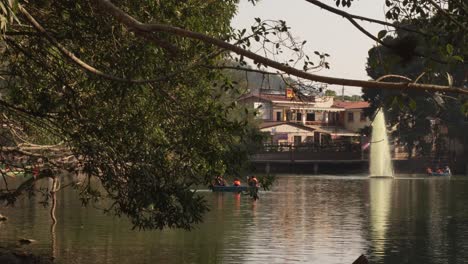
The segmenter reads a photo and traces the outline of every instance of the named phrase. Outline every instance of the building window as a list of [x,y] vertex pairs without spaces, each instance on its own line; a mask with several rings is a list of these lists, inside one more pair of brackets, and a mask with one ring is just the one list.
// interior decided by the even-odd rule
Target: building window
[[362,111],[360,114],[360,121],[362,122],[366,121],[366,117],[364,113]]
[[295,146],[300,145],[302,141],[302,137],[300,136],[294,136],[294,144]]
[[296,113],[296,120],[298,121],[302,121],[302,113]]
[[353,122],[354,120],[354,114],[355,113],[351,112],[349,113],[348,114],[348,122]]
[[276,112],[276,121],[282,121],[282,113],[280,112]]
[[306,121],[315,121],[315,113],[307,113],[306,117]]

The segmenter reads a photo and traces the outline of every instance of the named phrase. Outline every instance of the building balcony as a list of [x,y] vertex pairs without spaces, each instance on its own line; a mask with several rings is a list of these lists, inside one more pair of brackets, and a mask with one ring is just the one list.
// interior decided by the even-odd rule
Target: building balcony
[[343,126],[343,124],[342,124],[336,120],[334,121],[305,121],[305,124],[303,121],[291,120],[287,122],[290,122],[304,125],[313,126]]

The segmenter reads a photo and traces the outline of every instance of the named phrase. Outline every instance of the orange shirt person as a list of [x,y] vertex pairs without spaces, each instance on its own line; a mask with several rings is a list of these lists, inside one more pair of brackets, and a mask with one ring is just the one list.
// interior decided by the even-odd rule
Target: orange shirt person
[[240,180],[237,178],[236,177],[233,183],[233,186],[240,186],[241,184]]
[[249,186],[254,187],[258,187],[258,181],[257,179],[253,174],[250,178],[249,176],[248,184]]

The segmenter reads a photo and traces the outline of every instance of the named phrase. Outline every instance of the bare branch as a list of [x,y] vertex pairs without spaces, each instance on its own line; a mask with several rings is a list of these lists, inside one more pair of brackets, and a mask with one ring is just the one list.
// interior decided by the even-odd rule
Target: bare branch
[[[378,23],[384,25],[391,26],[395,28],[404,30],[410,32],[417,33],[426,36],[431,36],[416,30],[413,30],[409,28],[395,25],[390,23],[368,18],[360,16],[353,15],[338,9],[329,6],[322,3],[317,0],[306,0],[306,1],[322,8],[328,11],[344,17],[345,18],[360,31],[371,39],[383,46],[393,50],[398,50],[399,47],[385,43],[380,39],[376,37],[366,30],[353,19],[360,19],[371,22]],[[413,50],[413,54],[416,56],[423,57],[442,64],[447,64],[448,62],[429,56],[420,53]]]
[[214,45],[224,49],[238,54],[251,59],[258,63],[274,68],[297,77],[309,80],[331,84],[368,88],[394,89],[408,89],[424,91],[439,92],[450,92],[464,94],[468,94],[468,89],[458,88],[446,86],[412,83],[407,82],[391,83],[340,78],[330,77],[312,74],[299,70],[248,51],[234,45],[201,33],[191,31],[163,24],[143,24],[120,9],[107,0],[94,0],[100,7],[104,11],[108,13],[126,26],[137,35],[147,32],[164,32],[183,37],[199,40],[205,43]]
[[412,29],[408,27],[400,26],[396,24],[391,23],[366,17],[356,15],[348,13],[339,9],[334,8],[323,3],[317,0],[304,0],[312,4],[322,8],[330,12],[335,14],[340,15],[348,19],[356,19],[365,21],[378,24],[387,26],[392,27],[396,29],[399,29],[414,33],[420,34],[422,35],[429,36],[429,35],[420,31]]
[[406,81],[410,82],[413,80],[405,76],[392,74],[388,74],[390,75],[385,75],[378,78],[377,81],[383,81],[384,79],[391,78],[397,78],[402,79]]

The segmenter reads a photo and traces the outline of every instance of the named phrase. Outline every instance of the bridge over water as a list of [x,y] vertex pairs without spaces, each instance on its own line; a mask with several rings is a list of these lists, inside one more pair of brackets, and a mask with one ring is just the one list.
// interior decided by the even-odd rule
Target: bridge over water
[[295,146],[291,145],[271,145],[267,146],[252,157],[251,161],[258,170],[268,172],[290,172],[317,173],[325,171],[340,172],[345,172],[350,170],[357,171],[366,171],[368,166],[368,161],[365,157],[365,153],[361,151],[360,145],[347,143],[349,144],[337,144],[324,146],[310,145]]
[[[251,161],[258,172],[287,173],[303,173],[326,174],[331,173],[335,174],[360,173],[368,173],[369,163],[368,152],[361,150],[360,145],[350,143],[342,144],[330,144],[326,146],[308,145],[303,146],[281,145],[272,145],[266,146],[256,154],[252,156]],[[434,157],[420,157],[409,160],[404,157],[397,156],[392,159],[396,173],[424,173],[427,166],[435,166]],[[458,171],[459,174],[464,174],[468,169],[466,162],[460,162],[461,158],[453,159],[446,158],[439,161],[440,165],[445,164],[451,165],[452,171]]]

